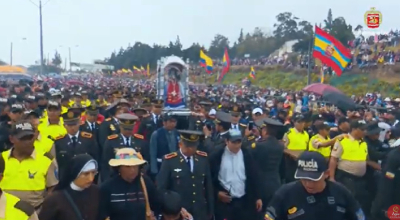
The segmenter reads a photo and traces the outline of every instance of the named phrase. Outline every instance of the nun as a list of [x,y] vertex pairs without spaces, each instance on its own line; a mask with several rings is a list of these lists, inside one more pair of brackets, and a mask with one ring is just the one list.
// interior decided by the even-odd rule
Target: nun
[[43,203],[39,218],[41,220],[98,220],[100,194],[99,189],[96,185],[92,184],[98,172],[98,164],[90,155],[86,154],[78,155],[72,158],[69,165],[61,177],[59,183],[55,188],[51,194],[46,197]]
[[160,202],[159,195],[155,186],[149,177],[141,174],[141,170],[146,163],[143,159],[141,155],[131,148],[119,148],[116,153],[115,158],[110,160],[109,164],[117,175],[114,176],[102,183],[100,188],[101,194],[100,215],[100,219],[104,219],[108,217],[111,220],[145,220],[154,219],[154,212],[158,213],[160,208]]

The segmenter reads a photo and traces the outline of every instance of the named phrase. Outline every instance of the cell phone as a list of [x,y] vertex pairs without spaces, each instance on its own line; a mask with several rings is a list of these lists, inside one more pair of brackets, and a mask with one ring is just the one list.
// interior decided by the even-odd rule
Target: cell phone
[[253,121],[249,121],[248,128],[249,130],[253,130],[254,124],[254,122]]

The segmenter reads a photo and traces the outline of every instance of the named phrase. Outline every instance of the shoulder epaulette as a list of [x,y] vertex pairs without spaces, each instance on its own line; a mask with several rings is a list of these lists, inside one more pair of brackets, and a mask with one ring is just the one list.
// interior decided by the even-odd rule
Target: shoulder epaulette
[[85,132],[81,132],[81,136],[87,138],[92,138],[93,135],[91,133]]
[[170,159],[175,157],[179,155],[175,152],[172,153],[168,154],[163,157],[166,159]]
[[26,214],[27,216],[31,216],[35,211],[34,207],[27,202],[21,200],[17,202],[14,206],[15,208],[20,210]]
[[140,139],[144,139],[144,136],[139,134],[134,134],[133,136],[136,138]]
[[254,137],[256,136],[249,136],[248,139],[250,141],[256,138]]
[[107,118],[107,119],[104,120],[106,121],[111,121],[111,118]]
[[53,155],[49,152],[48,152],[43,155],[51,160],[55,159],[54,158]]
[[114,135],[110,135],[107,137],[109,140],[116,139],[118,136],[118,134],[112,134]]
[[63,138],[67,135],[65,134],[63,135],[61,135],[55,138],[54,139],[54,140],[58,140]]
[[207,157],[208,156],[206,152],[202,151],[196,151],[197,154],[201,156]]
[[243,127],[247,127],[247,125],[242,123],[239,123],[239,125]]

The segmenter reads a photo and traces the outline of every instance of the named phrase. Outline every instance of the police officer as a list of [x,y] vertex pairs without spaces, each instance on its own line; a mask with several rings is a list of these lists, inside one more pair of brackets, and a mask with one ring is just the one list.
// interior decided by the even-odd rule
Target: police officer
[[217,149],[225,146],[225,136],[229,131],[231,127],[231,115],[228,113],[222,111],[218,111],[216,114],[215,125],[216,135],[212,136],[212,130],[211,130],[206,126],[203,127],[203,132],[205,136],[204,146],[207,151],[210,155],[213,151]]
[[394,204],[400,204],[400,159],[400,146],[396,146],[387,156],[387,162],[383,168],[382,173],[379,178],[379,182],[378,189],[372,210],[372,216],[377,220],[383,220],[388,218],[390,214],[389,212],[393,213],[393,209],[388,209]]
[[301,154],[298,159],[298,166],[294,177],[299,180],[284,185],[276,192],[268,206],[264,219],[267,220],[286,220],[290,219],[297,220],[321,219],[328,220],[364,220],[365,216],[363,211],[355,198],[349,192],[345,187],[337,183],[326,180],[329,174],[327,164],[325,158],[319,152],[310,152],[306,151]]
[[252,144],[250,150],[254,159],[256,166],[257,166],[259,182],[263,184],[260,185],[260,191],[263,204],[263,211],[265,211],[266,206],[276,191],[281,185],[281,178],[279,173],[279,169],[283,156],[283,152],[284,148],[282,144],[278,141],[276,137],[278,128],[284,125],[275,119],[266,118],[254,122],[260,131],[260,138],[257,142]]
[[162,191],[171,190],[177,192],[181,195],[183,202],[183,206],[187,211],[193,215],[194,219],[209,219],[212,217],[214,205],[214,196],[209,164],[207,154],[201,151],[197,151],[197,147],[199,143],[200,136],[203,136],[202,132],[189,130],[179,130],[180,136],[179,151],[165,155],[160,171],[157,176],[157,186]]
[[141,152],[144,141],[144,136],[137,134],[132,135],[132,131],[135,123],[138,119],[138,117],[134,115],[127,113],[122,113],[117,116],[120,126],[120,134],[115,134],[108,136],[106,141],[104,144],[102,163],[101,177],[103,181],[109,178],[113,174],[108,164],[109,160],[115,157],[116,151],[122,146],[135,149],[136,152]]
[[299,114],[294,117],[294,127],[292,128],[284,135],[283,140],[285,147],[285,176],[286,182],[290,182],[294,180],[293,177],[294,172],[297,166],[296,159],[297,156],[308,148],[309,137],[308,133],[304,130],[305,124],[305,118]]
[[12,104],[10,110],[8,113],[9,120],[5,121],[0,124],[0,152],[2,152],[7,150],[11,148],[12,144],[9,139],[9,134],[11,127],[12,123],[13,123],[21,119],[23,115],[24,111],[22,104]]
[[353,195],[360,203],[366,215],[368,215],[367,211],[370,212],[371,200],[367,187],[366,179],[363,177],[366,173],[368,153],[366,142],[363,141],[366,127],[366,122],[362,120],[354,120],[350,122],[350,133],[341,140],[336,142],[332,150],[329,165],[330,175],[330,180],[340,182],[350,190]]
[[67,134],[60,136],[55,139],[53,147],[51,151],[53,155],[55,155],[58,166],[60,176],[62,173],[69,164],[70,159],[76,155],[81,154],[87,154],[91,155],[94,159],[99,160],[99,148],[97,143],[92,134],[87,132],[83,132],[79,131],[80,123],[80,114],[77,112],[70,109],[68,112],[63,114],[62,116],[64,120],[64,125],[67,131]]
[[[12,195],[5,192],[0,189],[0,219],[5,220],[38,220],[38,217],[35,211],[34,207],[27,202],[21,200],[17,197]],[[5,162],[3,158],[4,157],[0,157],[0,184],[2,180],[4,175],[5,167]]]
[[336,140],[341,140],[343,137],[343,135],[339,135],[335,137],[332,139],[329,138],[329,132],[330,128],[328,124],[325,122],[319,121],[314,124],[314,127],[317,132],[310,140],[308,148],[309,151],[317,151],[323,155],[326,159],[328,162],[331,152],[331,147],[335,144]]

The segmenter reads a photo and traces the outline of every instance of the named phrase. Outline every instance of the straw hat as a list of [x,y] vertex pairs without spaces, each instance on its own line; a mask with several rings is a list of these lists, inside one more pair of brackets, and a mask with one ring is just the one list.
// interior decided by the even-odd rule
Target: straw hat
[[125,166],[138,166],[146,163],[145,159],[144,161],[140,153],[137,153],[134,149],[130,148],[122,148],[116,151],[115,159],[111,159],[109,162],[110,167]]

